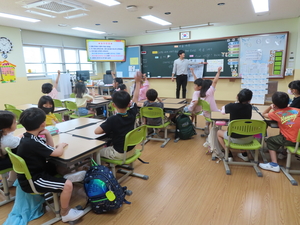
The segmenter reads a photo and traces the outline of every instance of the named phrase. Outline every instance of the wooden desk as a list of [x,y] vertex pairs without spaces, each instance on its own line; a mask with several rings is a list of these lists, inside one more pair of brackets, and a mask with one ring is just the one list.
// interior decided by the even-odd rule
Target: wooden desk
[[103,121],[99,119],[89,118],[81,118],[74,119],[63,122],[56,124],[56,126],[59,130],[60,133],[70,131],[76,129],[81,129],[77,127],[79,127],[84,126],[89,124],[93,124],[102,122]]
[[258,111],[261,113],[263,113],[268,107],[269,109],[269,105],[255,105],[253,106],[257,107]]
[[[229,114],[225,114],[224,116],[221,112],[211,112],[211,119],[217,121],[219,120],[220,122],[220,120],[229,121]],[[256,120],[263,120],[263,119],[255,110],[254,112],[253,110],[251,119]]]
[[[107,105],[109,104],[110,100],[106,100],[102,98],[104,97],[100,98],[96,98],[91,102],[88,103],[88,105],[94,108],[96,108]],[[64,102],[67,101],[75,102],[75,98],[68,98],[67,99],[63,99],[60,101]]]
[[183,104],[178,104],[166,103],[168,104],[164,104],[164,111],[167,113],[175,114],[179,112],[180,110],[184,110],[182,109],[187,105]]
[[[25,110],[29,108],[35,108],[39,107],[35,104],[23,104],[21,105],[17,105],[16,108],[24,111]],[[65,108],[58,107],[54,109],[54,113],[58,113],[68,110]]]
[[178,104],[183,103],[187,100],[185,99],[181,99],[171,98],[167,98],[162,100],[164,104],[168,104],[166,103],[171,104]]
[[95,139],[105,135],[106,134],[95,134],[94,132],[96,128],[100,126],[100,124],[104,122],[105,121],[102,121],[100,122],[84,128],[72,130],[66,133],[73,135],[74,136],[78,136],[87,138],[91,139]]

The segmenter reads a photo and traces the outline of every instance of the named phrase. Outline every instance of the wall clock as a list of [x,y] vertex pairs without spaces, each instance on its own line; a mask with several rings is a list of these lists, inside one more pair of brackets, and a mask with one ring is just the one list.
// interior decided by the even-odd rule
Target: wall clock
[[7,52],[8,54],[11,50],[12,51],[13,46],[11,41],[8,38],[4,37],[0,37],[0,52],[2,52],[2,57],[6,59],[7,57]]

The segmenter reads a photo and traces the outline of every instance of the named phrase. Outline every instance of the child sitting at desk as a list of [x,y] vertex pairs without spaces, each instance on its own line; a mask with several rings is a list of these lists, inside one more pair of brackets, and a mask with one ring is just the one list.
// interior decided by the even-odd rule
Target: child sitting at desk
[[[268,170],[275,172],[280,172],[280,168],[277,162],[277,156],[276,152],[283,146],[295,146],[297,137],[298,136],[298,132],[300,128],[300,109],[289,107],[288,106],[289,101],[289,97],[286,93],[282,92],[275,92],[272,97],[273,104],[263,112],[263,116],[272,120],[277,121],[280,130],[280,134],[275,136],[269,137],[266,141],[267,146],[269,150],[269,152],[271,159],[271,163],[260,163],[259,167],[263,169]],[[270,112],[272,108],[274,111]]]
[[[230,103],[222,107],[222,113],[226,114],[229,113],[230,115],[230,121],[240,119],[251,119],[252,115],[252,106],[250,103],[253,94],[251,90],[247,89],[243,89],[238,93],[237,98],[238,102],[236,103]],[[249,136],[241,135],[233,133],[232,135],[231,133],[231,142],[233,143],[240,144],[244,144],[251,143],[254,137],[253,136]],[[217,135],[219,142],[223,148],[224,150],[225,148],[225,144],[224,139],[228,140],[229,138],[227,131],[222,130],[218,130]],[[244,153],[238,153],[238,157],[244,160],[245,161],[249,161],[248,157],[247,152],[242,152]],[[231,152],[229,152],[229,154],[228,161],[232,161],[233,157]]]
[[58,74],[54,85],[51,83],[44,83],[42,86],[42,93],[43,93],[49,96],[53,99],[57,99],[57,93],[58,95],[57,87],[60,77],[60,70],[58,70]]
[[[113,105],[117,109],[117,114],[110,117],[103,123],[99,127],[95,129],[95,134],[100,134],[105,133],[110,135],[112,139],[112,146],[107,147],[100,150],[100,156],[105,158],[121,160],[124,156],[124,145],[125,137],[127,133],[134,129],[134,124],[136,120],[136,116],[138,111],[138,108],[136,104],[138,100],[141,78],[140,74],[138,72],[135,78],[135,82],[136,86],[133,97],[132,101],[132,105],[130,106],[130,96],[127,92],[123,91],[119,91],[114,93],[112,97]],[[134,155],[136,151],[130,151],[135,147],[131,145],[126,153],[126,157],[128,158]],[[126,109],[130,107],[129,110]]]
[[[146,107],[158,107],[163,109],[164,105],[164,104],[160,98],[159,99],[157,91],[153,89],[149,89],[146,93],[147,100],[144,102],[143,106]],[[157,126],[162,124],[162,122],[161,118],[143,118],[144,122],[144,124],[150,125]],[[155,101],[158,100],[158,102]]]
[[94,111],[91,109],[88,110],[86,107],[87,107],[87,103],[88,103],[93,101],[93,97],[90,95],[86,94],[86,86],[83,82],[80,82],[76,83],[74,92],[75,94],[75,101],[78,108],[78,112],[79,116],[82,116],[90,114],[94,114]]
[[146,94],[149,88],[149,80],[148,82],[146,74],[143,74],[142,77],[143,77],[143,81],[141,81],[141,87],[140,89],[138,101],[146,100],[147,99]]
[[42,109],[45,112],[46,116],[46,126],[52,126],[59,122],[55,115],[53,114],[54,110],[54,104],[53,99],[49,96],[42,96],[39,101],[38,104],[38,108]]
[[289,88],[288,90],[289,94],[290,94],[294,95],[294,99],[292,101],[289,106],[292,107],[296,108],[300,108],[300,80],[296,80],[291,82],[290,82],[288,86]]
[[[64,152],[64,148],[68,145],[65,143],[61,143],[54,147],[54,143],[51,135],[48,130],[45,129],[46,114],[39,108],[30,108],[21,113],[20,122],[26,129],[26,133],[24,133],[17,151],[17,155],[23,158],[26,163],[32,177],[33,183],[37,191],[41,193],[54,192],[61,192],[60,199],[62,221],[65,222],[76,220],[84,215],[84,210],[70,209],[69,203],[72,194],[73,186],[72,182],[78,182],[82,181],[85,175],[85,171],[80,171],[73,174],[64,175],[64,178],[55,177],[56,171],[55,165],[52,164],[48,161],[49,157],[60,157]],[[33,193],[30,185],[24,174],[18,174],[19,183],[23,191],[29,193]],[[46,143],[38,137],[40,135],[44,135],[46,138]]]
[[122,87],[124,88],[124,86],[120,86],[122,83],[123,85],[123,79],[115,76],[115,74],[112,70],[111,73],[111,74],[113,78],[113,86],[114,90],[111,92],[111,96],[104,96],[103,98],[107,100],[110,99],[112,99],[113,92],[114,94],[117,90],[118,92],[118,89]]

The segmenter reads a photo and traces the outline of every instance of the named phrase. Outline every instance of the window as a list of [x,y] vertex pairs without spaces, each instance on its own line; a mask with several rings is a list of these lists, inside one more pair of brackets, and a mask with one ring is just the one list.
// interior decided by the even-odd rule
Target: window
[[58,70],[64,72],[68,72],[73,75],[78,70],[89,70],[91,74],[96,74],[96,62],[87,62],[87,51],[80,49],[72,49],[60,47],[38,46],[34,46],[24,45],[23,48],[27,76],[29,78],[44,78],[53,74],[56,74]]

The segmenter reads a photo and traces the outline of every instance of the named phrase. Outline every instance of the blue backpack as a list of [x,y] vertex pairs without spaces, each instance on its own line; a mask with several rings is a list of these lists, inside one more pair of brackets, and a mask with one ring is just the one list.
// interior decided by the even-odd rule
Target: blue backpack
[[84,187],[86,194],[88,197],[88,201],[91,205],[92,211],[98,214],[104,213],[113,210],[120,208],[124,203],[130,204],[131,203],[125,200],[125,194],[130,195],[131,191],[127,190],[127,186],[121,187],[120,185],[109,168],[105,167],[106,166],[99,165],[92,159],[92,165],[85,175],[84,182]]

